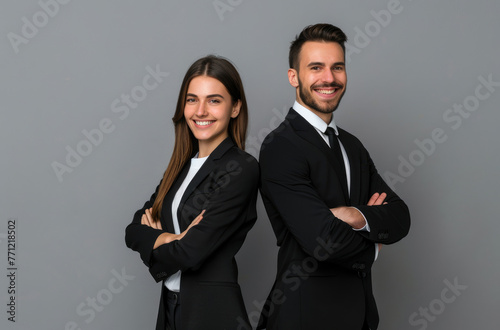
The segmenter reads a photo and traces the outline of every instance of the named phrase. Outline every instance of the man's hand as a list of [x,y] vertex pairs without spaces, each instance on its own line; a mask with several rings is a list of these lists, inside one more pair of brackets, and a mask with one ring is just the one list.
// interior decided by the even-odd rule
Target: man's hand
[[370,206],[386,204],[388,203],[384,201],[387,196],[387,194],[385,193],[380,193],[382,194],[376,193],[374,193],[368,202],[367,205]]
[[360,229],[365,226],[366,222],[362,214],[356,209],[352,207],[347,207],[344,206],[330,209],[334,216],[350,225],[353,229]]
[[[347,207],[344,206],[330,209],[334,216],[350,225],[353,229],[361,229],[366,225],[366,221],[363,215],[356,208],[352,207]],[[386,204],[388,203],[384,201],[387,196],[387,193],[374,193],[366,205],[371,206],[376,206]]]

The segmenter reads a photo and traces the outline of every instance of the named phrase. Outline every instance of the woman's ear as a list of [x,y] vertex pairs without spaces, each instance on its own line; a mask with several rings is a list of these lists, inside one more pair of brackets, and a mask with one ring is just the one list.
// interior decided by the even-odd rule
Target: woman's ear
[[231,118],[235,118],[239,115],[242,103],[241,100],[238,100],[233,106],[231,113]]

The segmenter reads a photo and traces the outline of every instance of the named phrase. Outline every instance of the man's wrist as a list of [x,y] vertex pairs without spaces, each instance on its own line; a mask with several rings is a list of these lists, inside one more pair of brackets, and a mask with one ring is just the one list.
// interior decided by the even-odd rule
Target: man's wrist
[[353,226],[353,229],[357,231],[365,231],[369,232],[370,230],[370,228],[365,216],[364,215],[360,210],[355,207],[349,207],[352,209],[356,210],[358,215],[362,217],[361,218],[357,218],[358,222],[356,227]]

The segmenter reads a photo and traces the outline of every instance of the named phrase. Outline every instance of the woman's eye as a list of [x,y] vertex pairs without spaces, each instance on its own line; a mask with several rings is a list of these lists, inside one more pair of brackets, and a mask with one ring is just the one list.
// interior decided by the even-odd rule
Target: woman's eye
[[188,98],[187,100],[186,98],[186,103],[194,103],[195,101],[195,99],[193,98]]
[[220,100],[216,99],[211,99],[209,102],[213,104],[219,104],[220,102]]

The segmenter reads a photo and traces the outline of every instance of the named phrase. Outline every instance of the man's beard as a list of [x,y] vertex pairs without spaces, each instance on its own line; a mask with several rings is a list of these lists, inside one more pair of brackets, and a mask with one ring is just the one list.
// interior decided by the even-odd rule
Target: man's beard
[[335,82],[328,84],[315,85],[311,86],[311,90],[306,90],[303,86],[299,78],[299,95],[301,99],[304,103],[306,105],[312,109],[317,111],[321,113],[333,113],[337,109],[340,102],[345,93],[345,88],[335,104],[328,104],[324,107],[321,107],[315,100],[312,95],[313,91],[312,90],[316,88],[327,87],[335,87],[341,89],[345,86]]

